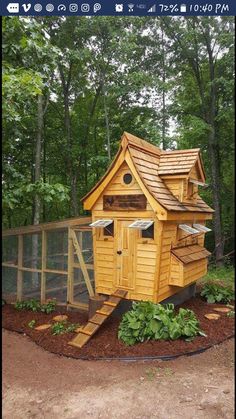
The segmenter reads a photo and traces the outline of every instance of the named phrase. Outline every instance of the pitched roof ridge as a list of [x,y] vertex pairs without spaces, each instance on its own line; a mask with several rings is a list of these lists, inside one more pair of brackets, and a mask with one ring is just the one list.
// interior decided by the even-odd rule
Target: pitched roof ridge
[[145,140],[144,140],[125,131],[124,132],[122,136],[122,140],[123,146],[127,146],[131,145],[134,147],[136,147],[142,150],[145,150],[152,153],[158,155],[159,157],[161,153],[161,149],[158,147]]
[[161,150],[161,157],[163,157],[167,155],[180,154],[194,152],[198,152],[198,153],[200,152],[200,148],[196,148],[194,149],[185,149],[175,150],[177,149],[173,150]]

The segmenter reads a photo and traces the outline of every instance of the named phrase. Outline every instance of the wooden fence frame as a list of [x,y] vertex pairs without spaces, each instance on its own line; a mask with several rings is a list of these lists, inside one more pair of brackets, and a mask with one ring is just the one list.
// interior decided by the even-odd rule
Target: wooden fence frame
[[[94,293],[87,270],[94,266],[90,263],[85,263],[83,257],[80,244],[77,239],[75,231],[92,231],[92,228],[87,225],[92,221],[91,217],[81,217],[77,218],[67,219],[66,220],[40,224],[3,230],[2,235],[3,238],[13,236],[17,236],[18,240],[18,247],[17,264],[2,262],[3,267],[13,268],[17,269],[17,293],[16,297],[20,302],[22,299],[23,283],[23,271],[33,272],[37,272],[41,274],[41,303],[45,302],[46,298],[46,273],[53,273],[67,276],[67,303],[61,303],[60,305],[88,310],[88,304],[74,302],[73,297],[73,279],[74,268],[81,268],[90,297],[94,295]],[[47,233],[59,230],[67,228],[68,234],[68,253],[62,254],[68,256],[67,270],[59,270],[47,268]],[[23,236],[36,233],[42,233],[41,265],[41,269],[23,267]],[[74,257],[75,252],[77,254],[79,263],[75,262]]]

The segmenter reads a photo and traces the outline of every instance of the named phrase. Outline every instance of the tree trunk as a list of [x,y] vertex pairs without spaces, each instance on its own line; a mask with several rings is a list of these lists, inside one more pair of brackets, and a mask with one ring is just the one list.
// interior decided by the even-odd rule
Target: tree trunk
[[165,64],[166,66],[165,59],[165,53],[164,36],[164,32],[162,24],[161,25],[161,34],[162,58],[162,84],[163,82],[162,91],[162,147],[164,151],[167,147],[166,146],[166,99],[165,87],[166,77],[166,71]]
[[106,96],[105,89],[103,89],[104,108],[105,118],[106,128],[107,146],[107,150],[109,162],[111,159],[111,154],[110,139],[110,135],[109,118],[107,108],[106,100]]
[[216,107],[216,98],[215,75],[214,61],[211,46],[211,41],[209,33],[209,29],[207,29],[206,36],[206,42],[208,54],[209,66],[209,73],[211,82],[210,95],[210,106],[208,119],[211,129],[209,134],[208,147],[211,160],[211,174],[212,178],[213,198],[213,203],[215,211],[214,218],[214,231],[215,243],[216,261],[216,265],[219,266],[223,265],[224,239],[222,231],[221,220],[220,192],[220,162],[218,158],[218,148],[216,132],[215,126],[216,114],[217,114]]
[[[35,183],[40,180],[41,170],[41,148],[42,142],[43,122],[44,118],[43,117],[43,95],[38,95],[37,122],[37,135],[36,140],[35,163],[35,170],[34,181]],[[37,269],[38,247],[39,246],[38,241],[38,235],[34,234],[32,237],[32,268]],[[33,224],[35,225],[39,224],[40,220],[40,197],[36,193],[34,201]],[[37,287],[39,284],[39,274],[35,271],[32,276],[33,286]]]

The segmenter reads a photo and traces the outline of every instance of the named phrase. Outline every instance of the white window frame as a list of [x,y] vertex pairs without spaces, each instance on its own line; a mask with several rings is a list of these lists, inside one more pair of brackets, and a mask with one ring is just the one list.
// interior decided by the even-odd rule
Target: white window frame
[[201,232],[207,232],[212,231],[212,230],[205,226],[200,224],[193,224],[193,228],[194,228],[200,231]]
[[206,187],[204,188],[208,187],[208,184],[207,184],[203,182],[201,182],[195,179],[191,179],[190,177],[189,182],[195,184],[199,186]]
[[[132,223],[127,227],[130,228],[136,228],[142,230],[146,230],[155,222],[152,220],[139,219],[141,220],[137,220]],[[145,226],[140,225],[143,223],[147,223],[146,224]]]
[[88,225],[95,228],[104,228],[113,223],[113,220],[107,219],[100,219]]
[[178,227],[182,230],[186,232],[191,235],[191,234],[195,234],[199,233],[199,230],[198,230],[194,228],[189,226],[190,225],[183,224],[179,224]]

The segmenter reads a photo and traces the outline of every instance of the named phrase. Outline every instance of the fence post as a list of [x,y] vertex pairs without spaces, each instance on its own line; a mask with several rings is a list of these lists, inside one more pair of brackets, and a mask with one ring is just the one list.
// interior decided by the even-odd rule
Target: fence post
[[68,227],[68,265],[67,284],[67,303],[72,303],[73,301],[73,292],[74,274],[74,251],[72,237],[71,233],[71,229],[72,228]]
[[17,274],[17,300],[20,301],[22,300],[23,280],[23,272],[21,269],[23,266],[23,235],[18,235],[18,255]]
[[45,271],[47,263],[46,259],[47,257],[47,234],[45,230],[42,230],[42,251],[41,270],[41,303],[44,303],[46,299],[46,275]]

